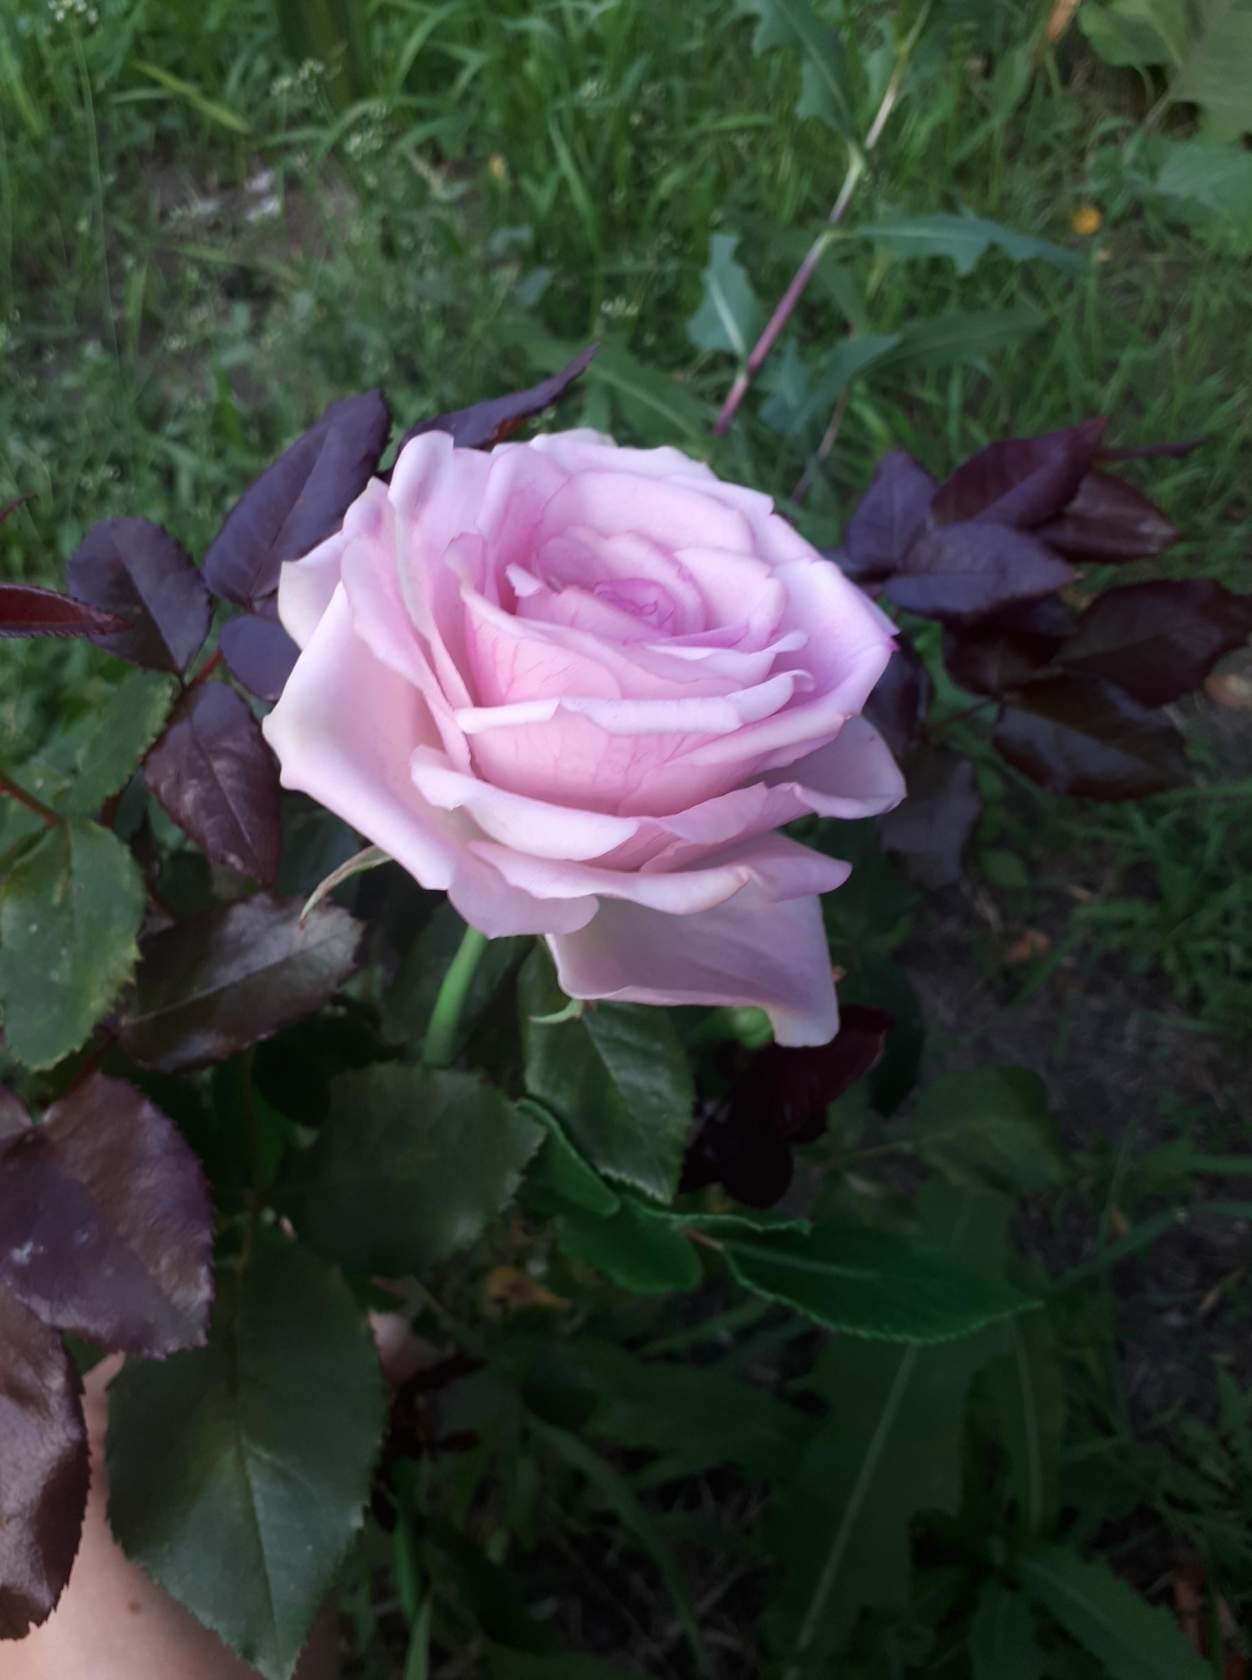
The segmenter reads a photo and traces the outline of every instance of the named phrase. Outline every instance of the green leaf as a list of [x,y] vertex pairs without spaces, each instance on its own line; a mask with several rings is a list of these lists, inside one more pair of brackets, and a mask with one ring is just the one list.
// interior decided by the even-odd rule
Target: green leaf
[[1211,1680],[1211,1668],[1187,1641],[1169,1611],[1149,1605],[1104,1564],[1085,1561],[1066,1548],[1038,1546],[1022,1550],[1015,1559],[1015,1573],[1022,1587],[1065,1631],[1101,1663],[1109,1680]]
[[1008,1351],[986,1370],[984,1380],[995,1440],[1009,1462],[1012,1495],[1021,1532],[1036,1537],[1046,1534],[1055,1524],[1059,1499],[1062,1446],[1066,1408],[1064,1383],[1052,1321],[1045,1310],[1012,1319],[1001,1332]]
[[[387,988],[382,1001],[383,1028],[388,1040],[401,1044],[419,1044],[424,1038],[438,991],[465,934],[465,923],[446,899],[441,900],[402,958],[394,980]],[[520,938],[506,937],[488,941],[476,969],[458,1021],[455,1054],[460,1052],[524,956],[528,942]]]
[[862,225],[852,230],[854,237],[867,239],[901,258],[940,256],[952,259],[959,275],[969,275],[989,248],[997,247],[1016,263],[1039,259],[1070,273],[1083,273],[1089,264],[1085,255],[973,215],[938,213]]
[[[816,1665],[846,1640],[861,1609],[870,1606],[903,1608],[909,1601],[911,1576],[910,1535],[912,1522],[921,1512],[956,1512],[961,1500],[964,1421],[971,1379],[999,1346],[995,1330],[929,1349],[835,1340],[819,1360],[816,1385],[831,1407],[778,1499],[769,1524],[773,1550],[783,1584],[771,1621],[779,1654]],[[1000,1198],[966,1192],[948,1195],[928,1209],[932,1230],[941,1227],[962,1258],[975,1259],[1001,1242],[1006,1209]]]
[[1029,307],[1005,310],[955,311],[913,322],[901,329],[897,346],[879,364],[882,372],[918,367],[935,368],[966,360],[975,360],[1011,346],[1044,325],[1045,316]]
[[620,345],[606,341],[584,375],[589,386],[607,388],[617,409],[646,438],[677,433],[699,452],[707,450],[710,409],[675,379],[639,361]]
[[911,1129],[913,1141],[922,1154],[952,1176],[980,1178],[1028,1193],[1062,1184],[1069,1174],[1041,1080],[1027,1069],[986,1067],[939,1076],[921,1095]]
[[825,360],[813,381],[803,402],[797,406],[780,430],[786,435],[794,435],[812,427],[826,424],[837,400],[858,377],[887,362],[901,341],[899,332],[885,335],[852,335],[841,340]]
[[838,35],[818,20],[806,0],[736,0],[737,11],[757,17],[752,50],[759,55],[778,45],[799,51],[802,61],[802,87],[795,114],[820,118],[837,134],[850,141],[857,138],[844,51]]
[[46,832],[12,869],[0,887],[0,1001],[9,1048],[20,1061],[33,1068],[49,1067],[79,1047],[116,998],[137,958],[136,936],[144,908],[143,878],[125,846],[108,830],[77,816]]
[[966,1269],[939,1245],[860,1227],[825,1225],[806,1233],[787,1230],[726,1241],[723,1252],[734,1274],[747,1287],[811,1317],[830,1328],[858,1336],[887,1341],[929,1343],[965,1336],[988,1324],[1036,1305],[1007,1284]]
[[269,1680],[287,1680],[346,1549],[360,1526],[384,1415],[384,1393],[378,1358],[364,1316],[341,1278],[291,1243],[266,1243],[240,1281],[224,1291],[209,1346],[152,1363],[129,1362],[111,1386],[108,1441],[110,1525],[127,1555]]
[[1158,141],[1154,155],[1160,160],[1152,190],[1189,212],[1196,211],[1225,217],[1252,236],[1252,154],[1245,149],[1193,140],[1174,142]]
[[331,1086],[331,1109],[311,1149],[295,1160],[280,1199],[299,1231],[316,1250],[354,1270],[396,1276],[427,1268],[470,1244],[516,1192],[525,1166],[540,1144],[542,1133],[535,1123],[518,1112],[501,1092],[468,1073],[427,1069],[415,1064],[386,1063],[342,1075]]
[[687,325],[688,337],[697,348],[709,352],[729,351],[744,362],[759,332],[763,312],[746,272],[734,257],[739,236],[715,233],[711,236],[709,261],[704,271],[704,294],[702,303]]
[[600,1397],[583,1430],[625,1448],[663,1453],[669,1475],[694,1475],[720,1464],[731,1463],[753,1477],[770,1480],[790,1473],[808,1425],[803,1414],[768,1392],[712,1366],[647,1359],[611,1343],[579,1341],[573,1349],[581,1368],[587,1373]]
[[972,1680],[1042,1680],[1045,1658],[1036,1641],[1035,1619],[1028,1600],[995,1581],[991,1581],[982,1590],[970,1629],[970,1653]]
[[1187,27],[1185,0],[1113,0],[1113,4],[1095,4],[1090,0],[1078,10],[1078,23],[1097,54],[1110,64],[1122,68],[1144,68],[1155,64],[1180,63],[1186,49]]
[[560,1210],[572,1208],[604,1218],[615,1214],[620,1206],[620,1199],[572,1146],[555,1117],[539,1103],[525,1097],[517,1104],[518,1112],[542,1127],[547,1135],[532,1163],[527,1179],[528,1186],[537,1189]]
[[575,1147],[598,1172],[666,1202],[676,1190],[693,1113],[694,1093],[691,1073],[673,1022],[665,1011],[640,1005],[601,1003],[560,1024],[538,1024],[534,1017],[558,1013],[564,1001],[547,954],[537,947],[522,969],[518,990],[528,1091],[557,1114]]
[[599,1218],[581,1213],[564,1214],[559,1223],[560,1247],[572,1258],[590,1265],[636,1293],[661,1293],[696,1288],[702,1276],[699,1260],[690,1241],[666,1222],[650,1217],[644,1208],[625,1200],[614,1215]]

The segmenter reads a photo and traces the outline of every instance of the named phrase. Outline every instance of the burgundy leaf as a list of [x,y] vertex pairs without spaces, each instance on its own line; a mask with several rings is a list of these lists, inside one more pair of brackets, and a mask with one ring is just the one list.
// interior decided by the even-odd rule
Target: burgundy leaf
[[1077,619],[1071,608],[1054,596],[1021,603],[972,626],[950,629],[945,636],[945,657],[950,676],[963,687],[980,694],[1000,696],[1039,675],[1054,659]]
[[326,902],[318,906],[301,925],[301,899],[284,900],[262,893],[149,935],[142,943],[135,994],[119,1028],[123,1048],[137,1062],[166,1072],[201,1065],[226,1058],[323,1006],[356,966],[361,927],[348,913]]
[[16,1095],[6,1087],[0,1085],[0,1145],[8,1138],[26,1129],[32,1123],[24,1105]]
[[262,614],[242,614],[223,625],[220,644],[228,668],[243,685],[260,698],[271,701],[278,699],[299,654],[299,648],[278,620]]
[[89,1459],[80,1380],[55,1332],[43,1324],[8,1292],[0,1288],[0,1639],[17,1640],[48,1619],[64,1590],[79,1544],[89,1485]]
[[430,432],[443,432],[451,436],[455,445],[464,448],[488,448],[504,439],[522,422],[556,403],[583,373],[599,349],[598,342],[585,348],[559,371],[529,389],[501,397],[485,400],[464,409],[448,412],[417,424],[407,431],[401,441],[401,450],[413,439]]
[[1252,597],[1237,595],[1209,579],[1138,583],[1114,589],[1101,596],[1083,613],[1062,654],[1066,668],[1111,680],[1144,706],[1160,706],[1198,688],[1220,656],[1243,644],[1252,632]]
[[879,831],[884,848],[900,857],[909,876],[924,887],[937,888],[951,884],[960,878],[963,851],[981,810],[981,799],[976,789],[972,762],[944,749],[928,748],[918,751],[902,765],[908,793],[903,803],[881,820]]
[[883,1010],[849,1003],[841,1008],[839,1033],[829,1044],[815,1048],[794,1049],[773,1045],[753,1054],[725,1100],[703,1123],[684,1162],[682,1188],[691,1191],[719,1181],[734,1198],[757,1208],[773,1205],[787,1189],[792,1175],[792,1146],[815,1141],[822,1135],[829,1106],[878,1064],[893,1018]]
[[76,596],[128,622],[125,630],[95,637],[100,647],[141,667],[182,674],[207,637],[212,608],[205,582],[186,551],[158,525],[139,517],[105,520],[93,526],[67,565],[67,581]]
[[1036,526],[1057,516],[1076,492],[1100,444],[1106,422],[1100,417],[1072,427],[1032,437],[994,442],[969,459],[935,492],[930,518],[942,525],[971,520],[988,521],[1016,528]]
[[1108,474],[1092,471],[1085,476],[1073,499],[1058,517],[1041,527],[1036,534],[1045,543],[1074,560],[1095,563],[1113,563],[1160,555],[1176,542],[1179,534],[1155,505],[1129,484]]
[[916,740],[928,708],[932,686],[930,677],[919,657],[909,643],[901,641],[864,708],[865,717],[881,733],[897,759],[901,758]]
[[896,569],[925,526],[936,483],[905,451],[895,449],[881,459],[869,487],[849,520],[840,564],[849,577],[859,580],[886,576]]
[[211,681],[193,686],[180,701],[163,736],[149,752],[144,767],[147,784],[168,815],[199,845],[211,861],[225,864],[250,877],[270,884],[277,873],[280,845],[279,781],[277,764],[246,701],[223,683]]
[[347,510],[375,472],[390,429],[390,413],[382,393],[376,390],[330,404],[323,416],[251,484],[228,515],[204,558],[204,578],[215,593],[240,605],[253,606],[276,590],[281,563],[301,558],[338,529]]
[[993,739],[1002,756],[1041,785],[1059,794],[1109,801],[1136,798],[1180,784],[1185,779],[1186,766],[1181,737],[1163,716],[1146,709],[1110,682],[1094,676],[1066,673],[1026,684],[1015,703],[1004,708]]
[[1032,535],[992,523],[963,523],[927,530],[909,552],[902,567],[886,584],[886,596],[905,609],[947,621],[969,620],[1009,605],[1060,589],[1074,577],[1071,569]]
[[9,1140],[0,1152],[0,1283],[43,1321],[116,1350],[157,1356],[204,1342],[212,1293],[211,1254],[214,1217],[198,1160],[171,1122],[131,1085],[96,1073],[49,1109],[44,1122]]
[[0,637],[23,636],[62,636],[93,637],[125,631],[127,627],[124,621],[111,614],[52,590],[32,585],[0,582]]

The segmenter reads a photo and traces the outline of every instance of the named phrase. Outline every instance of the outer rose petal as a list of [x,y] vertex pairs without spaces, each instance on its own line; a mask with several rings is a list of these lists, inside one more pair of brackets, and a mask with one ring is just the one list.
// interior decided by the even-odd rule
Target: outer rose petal
[[678,918],[621,901],[605,901],[594,919],[578,933],[549,937],[562,988],[572,997],[658,1004],[753,1005],[764,1009],[772,1021],[777,1042],[784,1045],[823,1045],[838,1029],[837,1004],[819,901],[811,897],[770,904],[745,892],[712,910]]
[[579,859],[597,858],[629,841],[639,828],[639,820],[559,806],[502,789],[450,766],[444,756],[430,749],[419,747],[413,755],[410,774],[424,798],[441,810],[466,809],[484,833],[502,845],[540,858]]
[[280,621],[301,649],[307,644],[328,606],[340,581],[342,556],[354,538],[376,536],[386,523],[388,488],[376,479],[371,481],[348,510],[342,528],[298,561],[285,563],[281,569],[277,599]]
[[306,792],[389,854],[427,888],[446,888],[460,913],[492,938],[515,933],[547,933],[581,927],[595,912],[595,899],[542,902],[508,884],[494,868],[468,850],[460,819],[428,806],[409,777],[409,759],[417,746],[430,745],[435,732],[414,688],[376,659],[354,630],[346,595],[341,586],[262,728],[281,765],[283,785]]
[[771,826],[780,826],[807,812],[847,820],[882,814],[898,805],[907,793],[904,779],[887,745],[877,730],[862,717],[850,718],[833,741],[782,769],[769,772],[764,779],[774,798],[785,792],[794,792],[798,807],[788,815],[772,801]]

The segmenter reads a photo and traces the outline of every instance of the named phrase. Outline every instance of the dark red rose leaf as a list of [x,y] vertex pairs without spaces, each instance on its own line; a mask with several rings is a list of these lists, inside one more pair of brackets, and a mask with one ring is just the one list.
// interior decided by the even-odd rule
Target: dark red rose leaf
[[909,643],[901,641],[864,708],[864,716],[883,736],[897,760],[916,742],[928,708],[932,686],[930,677],[923,663]]
[[225,683],[210,681],[192,687],[180,700],[162,737],[148,754],[143,770],[149,787],[170,818],[189,835],[211,860],[268,884],[277,874],[280,846],[279,772],[276,762],[246,701]]
[[276,590],[282,562],[301,558],[338,529],[348,508],[374,475],[391,427],[390,410],[380,390],[333,402],[314,426],[302,435],[248,487],[227,517],[204,558],[204,578],[215,593],[240,605],[252,607]]
[[751,1055],[725,1101],[704,1119],[684,1163],[682,1189],[691,1191],[719,1181],[730,1195],[750,1206],[768,1207],[785,1193],[792,1177],[792,1146],[816,1141],[823,1133],[829,1106],[878,1064],[893,1020],[887,1011],[850,1003],[841,1007],[839,1033],[827,1046],[797,1049],[772,1045]]
[[949,629],[945,637],[945,658],[952,680],[975,693],[998,697],[1034,678],[1053,662],[1076,622],[1076,613],[1055,596],[1047,596],[1021,603],[975,625]]
[[171,1121],[131,1085],[96,1073],[48,1110],[44,1122],[9,1140],[0,1151],[0,1284],[45,1322],[116,1350],[157,1356],[204,1343],[212,1294],[213,1212],[198,1160]]
[[0,637],[28,636],[97,637],[126,631],[126,623],[112,614],[49,589],[27,584],[0,583]]
[[1157,556],[1177,542],[1179,533],[1152,502],[1130,485],[1111,475],[1094,471],[1086,475],[1072,500],[1059,516],[1041,527],[1035,534],[1053,548],[1076,562],[1115,563]]
[[1083,614],[1062,652],[1065,668],[1109,679],[1146,707],[1163,705],[1197,689],[1220,657],[1243,644],[1252,632],[1252,597],[1234,594],[1213,580],[1196,579],[1137,583],[1111,590],[1097,599]]
[[994,733],[994,743],[1005,759],[1045,788],[1060,794],[1109,801],[1132,799],[1178,785],[1186,780],[1186,764],[1181,736],[1161,714],[1148,710],[1106,679],[1076,673],[1065,673],[1026,684],[1013,704],[1005,707]]
[[278,620],[263,614],[242,614],[223,625],[220,645],[227,667],[240,683],[259,698],[270,701],[278,699],[299,654],[299,648]]
[[973,764],[966,758],[938,747],[920,749],[901,765],[909,793],[903,803],[879,822],[879,833],[884,848],[899,857],[908,876],[924,887],[936,888],[952,884],[961,877],[963,851],[979,815],[982,802],[976,788]]
[[0,1085],[0,1144],[6,1139],[25,1130],[32,1123],[25,1107],[18,1097],[6,1087]]
[[903,608],[945,621],[962,622],[996,611],[1007,605],[1051,593],[1072,581],[1072,569],[1048,550],[1035,536],[992,523],[963,523],[927,530],[910,550],[901,567],[885,586],[886,597]]
[[136,1062],[165,1072],[223,1060],[323,1006],[355,968],[362,927],[346,912],[324,901],[300,925],[301,899],[281,899],[262,893],[154,933],[142,941],[135,992],[119,1026],[122,1047]]
[[210,595],[201,575],[186,551],[160,526],[140,517],[105,520],[93,526],[67,564],[67,582],[75,596],[127,621],[127,629],[94,638],[107,651],[138,666],[182,675],[208,635],[212,608]]
[[89,1455],[83,1411],[81,1382],[57,1334],[0,1287],[0,1640],[18,1640],[48,1619],[64,1590],[79,1544],[89,1485]]
[[464,448],[488,448],[503,440],[525,420],[554,405],[573,385],[586,369],[599,349],[598,343],[592,343],[582,350],[554,375],[523,391],[479,402],[464,409],[448,412],[418,423],[406,432],[401,441],[401,450],[413,439],[430,432],[442,432],[451,436],[455,445]]
[[939,526],[970,520],[987,521],[1016,528],[1031,528],[1057,516],[1075,494],[1099,447],[1106,421],[1099,417],[1072,427],[1032,437],[993,442],[960,466],[935,494],[930,517]]
[[866,492],[848,522],[843,549],[839,561],[842,569],[856,581],[885,577],[896,569],[925,527],[935,489],[935,481],[903,450],[894,450],[883,457]]

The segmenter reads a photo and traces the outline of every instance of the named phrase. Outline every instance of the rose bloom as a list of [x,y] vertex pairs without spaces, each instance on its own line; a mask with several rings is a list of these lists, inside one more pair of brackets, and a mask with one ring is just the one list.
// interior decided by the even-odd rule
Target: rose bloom
[[753,491],[729,484],[674,449],[633,450],[581,429],[482,451],[455,448],[447,434],[425,433],[402,449],[389,484],[372,480],[331,538],[281,571],[279,617],[303,651],[264,727],[287,787],[303,791],[344,819],[431,889],[445,889],[462,918],[487,935],[544,934],[568,995],[652,1004],[760,1005],[782,1044],[823,1044],[838,1030],[835,996],[818,895],[841,885],[850,868],[777,832],[810,813],[848,820],[889,810],[905,792],[896,764],[876,731],[858,715],[893,651],[891,621]]

